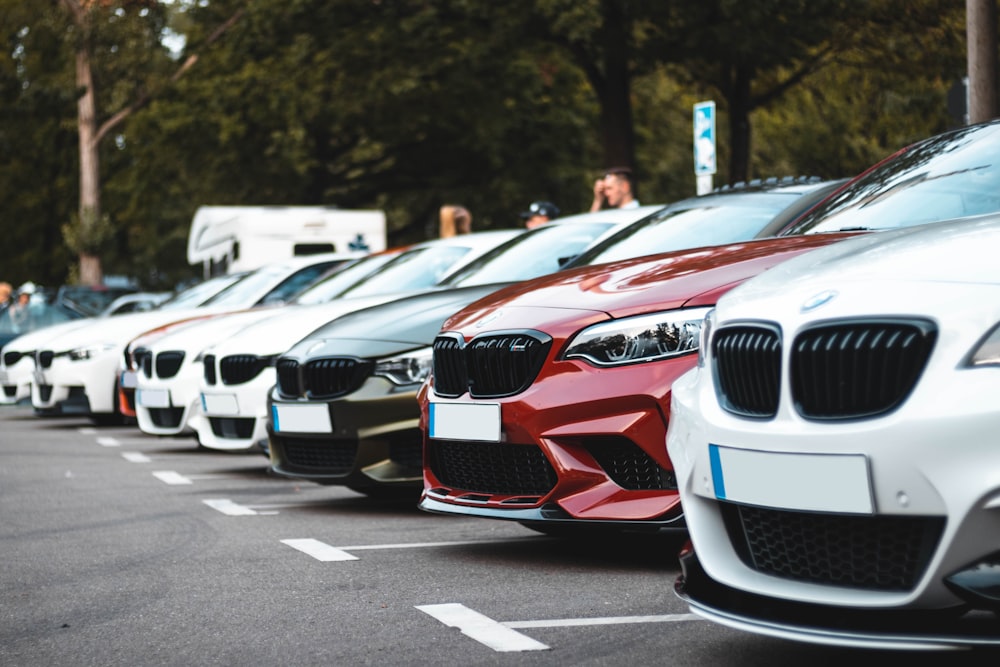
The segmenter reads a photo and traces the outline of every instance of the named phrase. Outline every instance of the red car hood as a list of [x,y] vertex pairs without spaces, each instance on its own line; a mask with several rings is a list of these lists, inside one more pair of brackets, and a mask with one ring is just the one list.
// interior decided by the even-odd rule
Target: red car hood
[[529,310],[548,309],[553,319],[561,319],[553,309],[567,309],[566,317],[577,317],[584,311],[619,318],[649,312],[652,305],[658,310],[714,304],[719,296],[738,284],[791,257],[855,235],[850,233],[842,233],[774,238],[674,252],[565,271],[516,284],[498,291],[458,312],[444,324],[443,330],[459,330],[470,326],[485,327],[495,311],[523,308]]

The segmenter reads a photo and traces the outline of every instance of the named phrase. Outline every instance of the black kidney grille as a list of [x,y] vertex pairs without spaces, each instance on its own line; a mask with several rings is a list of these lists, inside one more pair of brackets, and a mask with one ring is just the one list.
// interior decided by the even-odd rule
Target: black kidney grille
[[160,378],[166,379],[174,377],[178,372],[186,354],[182,351],[167,351],[156,354],[155,367],[156,375]]
[[203,362],[203,373],[206,384],[213,386],[217,383],[216,366],[216,358],[214,354],[204,355]]
[[283,358],[279,358],[276,364],[276,372],[277,378],[276,383],[278,391],[282,396],[289,397],[297,397],[302,395],[302,389],[299,374],[299,362],[293,359]]
[[12,351],[4,353],[3,358],[3,362],[5,366],[12,366],[18,362],[23,355],[23,352]]
[[664,469],[650,456],[632,441],[619,437],[607,437],[605,438],[586,438],[585,445],[587,450],[611,479],[622,488],[630,490],[644,490],[677,489],[676,480],[672,471]]
[[36,356],[36,365],[41,368],[48,368],[51,366],[54,356],[54,352],[50,350],[44,350],[38,352]]
[[540,370],[551,344],[551,339],[541,340],[533,335],[523,334],[489,335],[474,338],[466,347],[466,362],[468,370],[470,396],[478,398],[491,398],[515,395],[530,386]]
[[768,509],[721,502],[722,514],[733,546],[745,564],[756,571],[787,579],[831,585],[883,591],[910,591],[919,580],[934,552],[944,527],[944,519],[940,517],[911,517],[825,514]]
[[555,471],[539,447],[532,445],[515,445],[503,443],[478,443],[432,440],[427,440],[427,451],[429,464],[435,476],[444,484],[455,489],[486,494],[505,494],[538,496],[548,493],[558,480]]
[[374,368],[374,363],[356,358],[345,357],[343,358],[323,358],[311,360],[303,366],[302,373],[304,389],[307,395],[312,398],[332,398],[350,393],[358,389]]
[[781,340],[779,331],[771,327],[746,325],[727,327],[717,331],[712,341],[715,376],[722,405],[726,410],[742,416],[761,418],[773,417],[777,410],[780,390]]
[[233,385],[245,383],[251,381],[270,365],[271,358],[248,354],[224,356],[219,363],[219,372],[223,385]]
[[873,417],[888,412],[901,404],[913,389],[928,360],[936,338],[936,329],[931,322],[920,320],[909,321],[892,320],[888,321],[861,321],[826,324],[809,329],[796,336],[792,348],[790,377],[796,408],[804,418],[827,420]]
[[465,362],[465,355],[463,341],[460,336],[448,335],[437,336],[433,344],[433,357],[432,361],[434,384],[434,392],[438,395],[448,397],[456,397],[460,396],[468,391],[468,375]]

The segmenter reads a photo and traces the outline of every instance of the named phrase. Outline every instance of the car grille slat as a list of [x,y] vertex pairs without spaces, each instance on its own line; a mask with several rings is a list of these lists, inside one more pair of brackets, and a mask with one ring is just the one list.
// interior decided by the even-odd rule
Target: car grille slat
[[457,397],[468,391],[473,398],[497,398],[515,395],[525,390],[535,379],[543,364],[551,346],[551,338],[539,332],[518,331],[514,332],[494,332],[477,336],[463,346],[461,338],[449,333],[436,338],[434,346],[434,392],[440,396]]
[[164,351],[156,355],[155,362],[155,373],[157,377],[164,379],[168,379],[176,376],[180,369],[186,354],[182,351]]
[[357,390],[370,375],[375,366],[372,362],[356,358],[347,357],[339,358],[333,357],[313,359],[302,366],[302,389],[311,398],[327,399],[345,395]]
[[224,356],[219,362],[219,374],[223,385],[233,385],[247,383],[254,379],[266,368],[270,365],[271,358],[250,354],[239,354]]
[[426,446],[428,462],[435,476],[444,484],[455,489],[474,493],[537,496],[545,495],[555,486],[557,479],[554,468],[537,445],[530,445],[429,440]]
[[216,355],[210,354],[203,357],[203,373],[206,384],[213,386],[217,384],[216,363]]
[[825,514],[770,509],[723,502],[720,507],[730,540],[742,561],[755,571],[790,580],[879,591],[909,591],[916,585],[926,569],[945,527],[943,517],[878,516]]
[[276,368],[277,380],[276,384],[279,394],[286,397],[297,397],[303,394],[299,372],[299,362],[293,359],[283,358],[279,358],[276,364]]
[[723,405],[727,410],[743,416],[759,418],[773,417],[777,410],[780,388],[781,343],[779,332],[773,328],[741,326],[724,328],[717,333],[712,344],[718,383]]
[[936,329],[927,321],[880,320],[827,323],[803,331],[796,337],[792,348],[790,374],[795,407],[804,418],[823,420],[868,418],[889,412],[903,402],[913,389],[928,360],[936,338]]

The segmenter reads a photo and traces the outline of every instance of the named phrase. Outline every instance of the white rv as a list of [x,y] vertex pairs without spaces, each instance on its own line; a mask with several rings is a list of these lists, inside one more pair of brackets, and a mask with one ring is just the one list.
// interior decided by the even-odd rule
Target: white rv
[[202,264],[205,278],[214,275],[254,269],[268,263],[294,256],[328,252],[348,252],[354,250],[373,252],[384,250],[386,246],[386,224],[384,212],[376,210],[345,210],[334,207],[282,206],[202,206],[196,211],[188,238],[187,258],[191,265]]

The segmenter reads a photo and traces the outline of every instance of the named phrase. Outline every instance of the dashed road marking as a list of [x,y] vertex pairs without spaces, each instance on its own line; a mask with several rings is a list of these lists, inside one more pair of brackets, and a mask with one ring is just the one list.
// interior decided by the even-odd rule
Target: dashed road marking
[[256,511],[249,507],[237,504],[228,499],[203,499],[203,503],[224,514],[231,516],[249,516],[258,514]]
[[122,457],[128,461],[134,463],[147,463],[153,461],[149,457],[142,453],[138,452],[122,452]]
[[167,484],[172,485],[178,485],[193,484],[192,480],[174,471],[154,471],[153,476]]
[[326,562],[337,561],[358,560],[358,558],[342,550],[317,540],[309,538],[302,539],[287,539],[281,540],[282,543],[309,555],[318,560]]
[[112,437],[107,436],[97,437],[97,443],[104,447],[116,447],[120,446],[120,442],[116,439]]
[[465,635],[499,652],[512,652],[548,650],[550,647],[510,628],[482,614],[457,603],[416,606],[417,609],[433,617],[448,626],[457,628]]
[[82,435],[95,435],[98,431],[92,427],[82,427],[77,430]]

